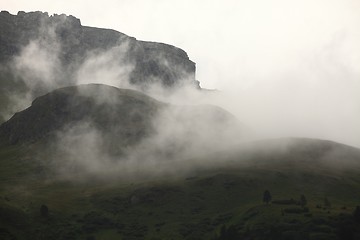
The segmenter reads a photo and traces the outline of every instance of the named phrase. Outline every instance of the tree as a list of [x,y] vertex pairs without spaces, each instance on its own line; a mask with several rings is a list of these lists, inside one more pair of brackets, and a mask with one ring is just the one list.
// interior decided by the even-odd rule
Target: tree
[[306,197],[302,194],[300,197],[300,204],[302,207],[306,206],[307,202]]
[[267,190],[265,190],[263,196],[263,203],[264,201],[267,205],[271,200],[272,198],[270,192]]
[[355,221],[360,222],[360,206],[357,206],[353,214],[353,215],[355,219]]
[[48,217],[48,211],[49,211],[47,206],[43,204],[44,205],[41,205],[40,209],[40,213],[42,217]]
[[324,205],[326,208],[330,208],[331,206],[331,204],[327,197],[325,197],[324,200]]

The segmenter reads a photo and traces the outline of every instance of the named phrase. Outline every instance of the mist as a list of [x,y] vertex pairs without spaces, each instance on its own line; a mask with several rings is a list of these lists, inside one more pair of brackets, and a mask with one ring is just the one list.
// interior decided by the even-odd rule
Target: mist
[[[209,105],[179,105],[162,103],[149,99],[150,105],[156,104],[154,109],[147,113],[141,108],[137,109],[127,106],[127,112],[122,114],[126,115],[115,126],[111,119],[108,126],[100,127],[96,120],[90,118],[70,124],[57,131],[54,138],[47,144],[46,151],[38,154],[38,158],[44,160],[44,165],[50,165],[51,169],[55,171],[55,176],[61,179],[80,180],[88,179],[86,177],[133,179],[142,180],[149,177],[183,176],[197,169],[217,166],[223,164],[222,159],[212,157],[212,153],[230,150],[242,143],[250,140],[251,135],[246,127],[239,122],[236,117],[221,108]],[[94,85],[80,85],[78,93],[83,97],[88,97],[95,100],[95,108],[108,108],[113,109],[114,113],[102,112],[109,114],[99,117],[114,119],[120,118],[116,109],[126,107],[122,102],[126,100],[109,92],[107,88],[99,85],[100,91],[94,91]],[[137,101],[135,98],[130,101]]]
[[[239,119],[269,137],[276,136],[303,136],[330,139],[355,146],[360,146],[360,127],[359,84],[360,66],[360,31],[358,27],[360,23],[360,7],[358,2],[350,0],[315,1],[288,1],[278,0],[269,2],[265,1],[198,1],[173,1],[151,3],[145,1],[127,2],[104,1],[99,12],[97,3],[92,3],[83,11],[82,1],[71,1],[71,4],[50,4],[45,1],[21,2],[2,4],[15,13],[19,10],[41,10],[53,13],[66,13],[79,17],[84,25],[112,28],[140,39],[170,43],[187,51],[191,59],[197,63],[197,77],[202,87],[220,90],[223,98],[214,102],[235,114]],[[131,70],[131,65],[121,70],[111,69],[109,79],[122,74],[126,77],[126,72]],[[87,61],[87,70],[94,64],[101,64],[93,60]],[[85,77],[80,82],[92,82],[86,75],[85,71],[80,72]],[[110,80],[97,78],[94,82],[102,82],[110,84]],[[121,9],[123,14],[118,14],[117,9]],[[103,56],[96,61],[105,61]]]
[[[125,173],[135,171],[146,156],[147,162],[137,170],[153,169],[151,171],[165,172],[178,161],[178,167],[186,162],[196,164],[193,159],[210,152],[222,151],[232,144],[266,138],[299,137],[324,139],[360,147],[360,55],[359,4],[355,1],[271,1],[228,1],[224,4],[219,1],[192,3],[188,1],[173,1],[157,3],[142,3],[142,8],[137,4],[127,2],[117,3],[110,0],[101,13],[93,5],[87,13],[78,10],[80,2],[74,1],[65,9],[48,6],[40,0],[31,5],[45,11],[72,14],[81,19],[84,25],[112,28],[141,39],[168,43],[184,49],[197,64],[197,78],[204,89],[216,89],[216,91],[198,91],[190,86],[184,85],[171,92],[159,85],[152,85],[144,90],[129,82],[129,76],[134,68],[134,63],[125,58],[129,47],[126,42],[108,50],[88,52],[85,59],[78,62],[71,76],[76,84],[101,83],[117,87],[139,90],[160,101],[174,105],[173,109],[159,112],[153,123],[154,134],[128,149],[127,156],[120,161],[108,155],[102,147],[104,140],[96,128],[87,122],[67,129],[57,135],[56,155],[66,156],[69,161],[66,169],[82,166],[88,173],[122,169]],[[51,37],[41,37],[29,43],[14,60],[16,69],[30,90],[26,96],[14,97],[14,104],[18,110],[29,106],[39,83],[50,90],[62,85],[64,67],[60,64],[58,55],[61,49],[49,30],[44,29],[44,34]],[[184,111],[183,107],[192,107],[198,105],[213,105],[221,107],[236,117],[247,134],[237,133],[237,128],[230,124],[226,127],[214,124],[212,115]],[[119,20],[113,10],[114,6],[125,9]],[[218,137],[219,132],[225,136]]]

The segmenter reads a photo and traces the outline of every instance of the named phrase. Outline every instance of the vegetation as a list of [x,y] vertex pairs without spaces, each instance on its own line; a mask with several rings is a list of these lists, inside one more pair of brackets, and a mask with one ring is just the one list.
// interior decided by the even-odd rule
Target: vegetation
[[269,201],[270,203],[272,198],[270,192],[267,190],[265,190],[263,196],[263,202],[266,202],[264,203],[269,204]]
[[360,206],[357,206],[355,210],[353,216],[354,214],[354,217],[355,221],[360,222]]
[[48,217],[48,213],[49,211],[47,206],[45,205],[41,205],[40,210],[40,215],[45,218]]
[[307,203],[306,197],[302,194],[300,197],[300,205],[303,207],[305,207]]
[[[335,171],[330,174],[329,170],[311,170],[299,166],[295,168],[283,164],[281,168],[274,165],[258,168],[252,166],[224,167],[196,172],[195,176],[181,176],[171,179],[166,178],[143,182],[91,180],[79,182],[51,181],[53,175],[46,177],[46,168],[40,171],[40,164],[30,157],[31,150],[26,147],[13,146],[0,148],[0,233],[1,239],[155,239],[309,239],[358,239],[360,226],[359,220],[360,178],[356,171],[341,173]],[[259,195],[264,194],[264,188],[271,190],[272,204],[259,204]],[[331,208],[324,207],[324,198],[331,199]],[[303,194],[306,199],[306,204],[302,203],[295,197]]]

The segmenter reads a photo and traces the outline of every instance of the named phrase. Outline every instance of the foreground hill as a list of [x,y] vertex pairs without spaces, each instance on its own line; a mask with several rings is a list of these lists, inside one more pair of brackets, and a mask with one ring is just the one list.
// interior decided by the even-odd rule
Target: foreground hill
[[[106,178],[85,177],[74,181],[56,179],[53,174],[46,174],[48,170],[38,158],[31,148],[15,145],[0,148],[0,233],[3,239],[196,239],[303,239],[307,240],[324,239],[359,239],[360,222],[355,210],[360,198],[360,150],[332,142],[310,139],[282,139],[262,141],[259,148],[247,145],[245,151],[234,150],[228,154],[224,153],[209,154],[206,159],[192,159],[195,164],[185,172],[158,175],[150,179],[121,178],[124,172],[119,171],[119,176]],[[328,156],[333,156],[333,152],[339,152],[337,165],[339,168],[327,164]],[[263,203],[263,192],[269,189],[272,198],[269,204]],[[301,195],[305,197],[306,201],[301,201]]]

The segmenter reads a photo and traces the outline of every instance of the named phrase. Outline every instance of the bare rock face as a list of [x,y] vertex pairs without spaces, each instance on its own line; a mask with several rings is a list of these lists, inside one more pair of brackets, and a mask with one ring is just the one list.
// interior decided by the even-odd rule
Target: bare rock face
[[[0,61],[2,62],[7,60],[20,52],[22,47],[26,45],[32,40],[51,36],[51,41],[57,41],[61,48],[60,59],[64,66],[76,65],[83,60],[88,52],[95,51],[107,50],[120,45],[126,43],[127,47],[125,61],[131,62],[136,66],[130,77],[130,82],[141,85],[156,82],[164,86],[172,87],[182,83],[181,81],[192,81],[195,87],[199,85],[195,80],[195,63],[190,60],[186,52],[176,47],[161,43],[139,41],[122,33],[108,29],[104,29],[82,26],[80,20],[72,16],[67,16],[63,14],[50,16],[46,13],[38,12],[29,12],[31,13],[20,12],[16,15],[12,15],[4,10],[0,14]],[[119,58],[124,58],[124,56],[119,56]]]

